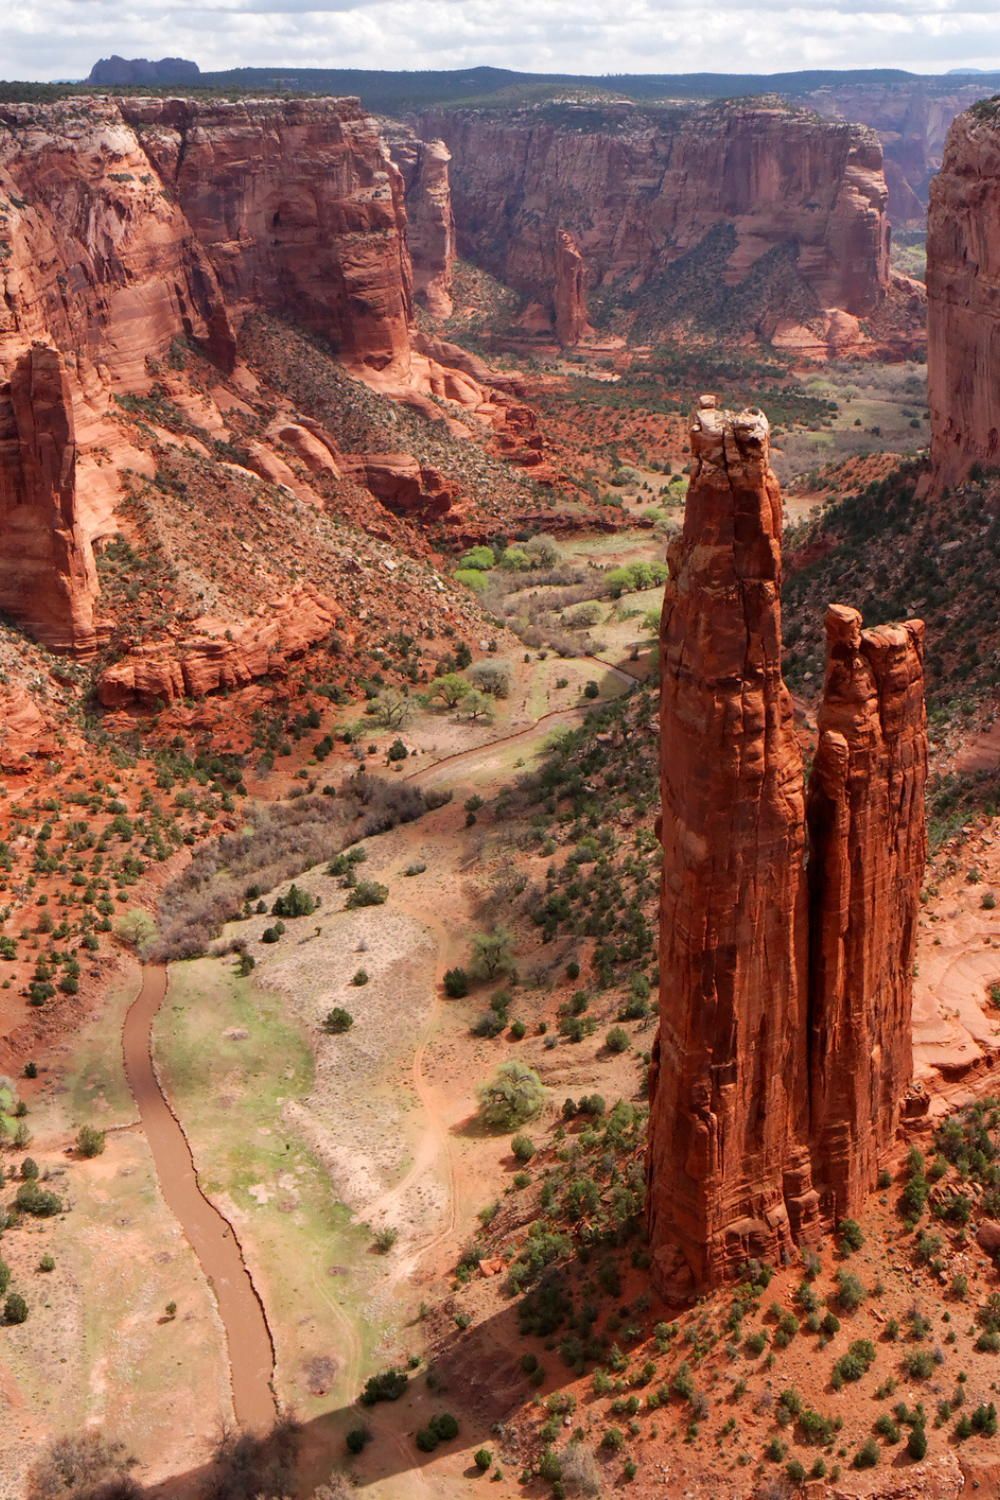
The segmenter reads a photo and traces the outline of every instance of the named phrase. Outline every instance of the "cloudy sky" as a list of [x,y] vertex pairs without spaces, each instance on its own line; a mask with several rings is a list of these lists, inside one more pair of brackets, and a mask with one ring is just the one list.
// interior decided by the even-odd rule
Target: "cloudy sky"
[[932,73],[965,66],[1000,68],[1000,17],[997,0],[696,0],[469,0],[216,0],[179,4],[164,0],[14,0],[1,31],[0,74],[9,78],[71,78],[85,75],[96,58],[115,52],[128,56],[183,55],[206,68],[271,64],[405,68],[454,68],[483,63],[531,71],[606,72],[769,71],[819,66],[838,67],[899,66]]

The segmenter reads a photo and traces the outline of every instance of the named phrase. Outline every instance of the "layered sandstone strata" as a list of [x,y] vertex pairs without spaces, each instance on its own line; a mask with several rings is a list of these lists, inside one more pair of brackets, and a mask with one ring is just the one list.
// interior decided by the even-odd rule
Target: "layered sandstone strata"
[[957,117],[949,132],[942,168],[931,187],[927,252],[929,402],[931,417],[933,465],[938,487],[962,481],[974,465],[1000,465],[1000,110],[986,105]]
[[776,104],[666,107],[649,111],[625,104],[601,108],[563,104],[507,112],[471,109],[430,112],[422,118],[422,131],[443,138],[452,153],[451,182],[461,252],[532,298],[551,305],[557,280],[557,230],[569,232],[586,263],[589,289],[628,298],[660,282],[674,263],[708,245],[713,232],[728,237],[715,272],[730,286],[744,282],[771,252],[793,261],[794,314],[836,308],[861,317],[875,310],[889,287],[889,229],[881,148],[874,130],[826,120]]
[[383,125],[394,161],[401,171],[404,183],[408,246],[412,265],[414,294],[435,318],[448,318],[452,311],[452,287],[455,252],[455,224],[451,201],[450,170],[451,155],[443,140],[421,141],[410,131],[390,121]]
[[810,845],[810,1115],[816,1178],[825,1217],[832,1223],[853,1212],[870,1190],[893,1143],[903,1096],[912,1076],[911,1011],[919,892],[927,854],[923,805],[927,768],[927,741],[923,683],[923,624],[919,621],[864,630],[858,611],[834,604],[827,612],[828,659],[807,808]]
[[362,110],[357,99],[215,100],[126,98],[119,102],[123,118],[140,133],[144,148],[163,182],[170,188],[214,268],[228,302],[268,306],[289,313],[327,338],[349,362],[382,370],[408,368],[411,307],[410,264],[406,249],[402,180],[381,139],[376,121]]
[[585,270],[583,258],[575,239],[569,231],[560,228],[556,232],[554,309],[554,327],[559,342],[566,347],[573,347],[579,343],[587,328],[587,316],[585,286]]
[[803,766],[781,670],[780,493],[769,463],[768,423],[760,412],[724,413],[705,397],[692,430],[693,470],[682,537],[671,545],[661,633],[661,776],[663,861],[660,952],[660,1023],[652,1069],[649,1156],[649,1220],[656,1280],[670,1295],[725,1280],[751,1255],[775,1260],[861,1206],[893,1141],[911,1069],[912,964],[925,848],[923,797],[927,752],[920,621],[863,631],[857,611],[834,605],[828,615],[830,659],[819,720],[820,739],[808,799],[808,858]]
[[[702,406],[691,433],[693,468],[682,537],[671,545],[661,632],[661,770],[663,877],[660,925],[661,1024],[654,1054],[649,1157],[651,1236],[658,1278],[668,1286],[679,1269],[678,1251],[699,1285],[724,1279],[750,1255],[778,1261],[816,1214],[804,1154],[807,1133],[805,812],[801,755],[793,727],[791,699],[781,677],[780,554],[781,499],[769,462],[768,423],[760,412],[733,414]],[[785,1174],[794,1159],[798,1166],[792,1202],[787,1201]]]

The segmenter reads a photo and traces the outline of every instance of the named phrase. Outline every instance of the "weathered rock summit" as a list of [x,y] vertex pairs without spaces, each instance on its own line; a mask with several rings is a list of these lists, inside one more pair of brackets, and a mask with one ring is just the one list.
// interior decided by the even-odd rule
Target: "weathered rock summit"
[[949,131],[941,171],[931,184],[927,252],[929,402],[931,417],[933,469],[938,488],[960,482],[975,464],[994,467],[1000,462],[1000,367],[997,352],[1000,341],[1000,122],[1000,110],[985,103],[957,117]]
[[663,861],[660,956],[660,1027],[653,1058],[649,1164],[649,1219],[656,1280],[672,1296],[728,1279],[750,1256],[777,1261],[861,1204],[894,1137],[911,1063],[909,1036],[913,946],[924,853],[923,793],[927,755],[920,622],[863,631],[856,611],[832,605],[829,615],[829,665],[819,720],[820,744],[807,794],[791,699],[781,675],[781,496],[769,462],[769,423],[760,411],[723,412],[706,396],[692,429],[693,470],[682,535],[671,546],[661,632],[661,773]]

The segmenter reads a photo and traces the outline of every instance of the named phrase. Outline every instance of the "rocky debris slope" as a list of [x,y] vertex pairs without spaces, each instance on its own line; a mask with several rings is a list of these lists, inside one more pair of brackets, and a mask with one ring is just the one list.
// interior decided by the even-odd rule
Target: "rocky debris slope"
[[[389,512],[454,522],[476,508],[459,473],[436,462],[435,428],[546,478],[536,422],[515,387],[450,345],[418,332],[413,321],[404,182],[372,118],[352,99],[256,100],[79,97],[46,104],[0,104],[0,608],[47,645],[90,657],[107,637],[93,553],[121,531],[125,474],[153,478],[165,444],[185,444],[232,476],[250,471],[320,510],[328,508],[422,556],[428,550],[415,530],[393,527]],[[319,343],[328,378],[337,359],[351,391],[334,431],[247,368],[242,328],[264,309],[310,332]],[[446,149],[415,140],[411,202],[437,269],[423,281],[428,297],[446,298],[451,252]],[[363,402],[362,380],[378,390],[390,413],[380,446],[365,436],[351,464],[348,409]],[[525,490],[518,510],[537,510],[537,496]],[[416,446],[404,453],[404,428]],[[322,590],[330,580],[306,574]]]
[[929,402],[931,414],[933,468],[937,486],[953,485],[967,476],[974,465],[994,467],[1000,462],[1000,277],[1000,109],[987,103],[958,117],[949,132],[942,168],[931,187],[927,252]]
[[790,315],[795,322],[832,308],[860,318],[873,313],[890,289],[889,234],[881,147],[874,131],[862,126],[828,122],[778,104],[758,103],[640,109],[630,106],[538,105],[507,112],[472,108],[430,112],[421,117],[422,133],[443,137],[452,153],[452,193],[462,253],[556,314],[560,230],[570,233],[585,263],[588,289],[623,303],[683,279],[692,308],[701,298],[689,258],[719,258],[720,284],[733,288],[780,269],[784,284],[765,334]]
[[781,677],[781,498],[770,464],[768,422],[759,411],[730,414],[705,397],[692,429],[693,471],[682,536],[672,544],[661,632],[661,792],[662,796],[661,1015],[652,1071],[648,1212],[657,1281],[668,1295],[725,1280],[749,1257],[776,1259],[861,1205],[893,1140],[912,1063],[909,1038],[914,940],[925,845],[923,798],[927,752],[922,670],[923,634],[919,621],[862,632],[858,612],[835,605],[829,613],[829,666],[819,718],[820,743],[808,796],[808,877],[806,790],[789,695]]

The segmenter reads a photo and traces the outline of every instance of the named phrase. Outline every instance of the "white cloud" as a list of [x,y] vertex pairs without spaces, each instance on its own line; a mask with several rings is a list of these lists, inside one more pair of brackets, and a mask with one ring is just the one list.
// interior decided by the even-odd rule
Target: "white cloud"
[[97,57],[115,52],[128,56],[184,55],[208,69],[242,65],[275,65],[414,68],[460,68],[483,63],[536,72],[767,72],[808,67],[903,67],[931,73],[966,64],[1000,67],[1000,35],[995,0],[769,0],[629,0],[615,8],[603,0],[200,0],[162,5],[151,0],[23,0],[6,19],[0,68],[8,77],[83,77]]

